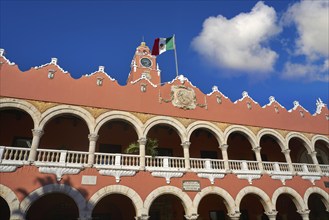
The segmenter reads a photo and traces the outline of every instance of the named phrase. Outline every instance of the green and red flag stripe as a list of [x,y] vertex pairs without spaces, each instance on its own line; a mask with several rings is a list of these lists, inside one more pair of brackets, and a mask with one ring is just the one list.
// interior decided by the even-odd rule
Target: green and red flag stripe
[[171,37],[167,38],[156,38],[154,42],[154,44],[152,50],[152,55],[159,55],[168,50],[173,50],[175,49],[174,42],[174,37]]

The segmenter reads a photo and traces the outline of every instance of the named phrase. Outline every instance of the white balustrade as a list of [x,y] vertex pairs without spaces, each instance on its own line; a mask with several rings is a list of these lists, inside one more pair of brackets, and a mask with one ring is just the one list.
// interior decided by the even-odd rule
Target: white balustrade
[[259,162],[255,161],[243,161],[233,160],[229,160],[229,166],[231,170],[236,171],[260,171],[259,166]]
[[155,169],[154,168],[166,170],[167,169],[171,169],[171,170],[175,169],[179,170],[180,169],[185,169],[185,162],[184,158],[174,157],[155,157],[147,156],[145,157],[146,161],[146,167]]
[[217,170],[221,170],[221,171],[225,170],[224,162],[223,160],[211,159],[210,159],[191,158],[190,157],[190,161],[191,169],[196,170],[203,170],[201,169],[208,170],[213,170],[213,171]]
[[[47,149],[37,149],[36,159],[33,163],[37,166],[58,166],[81,167],[88,163],[88,152],[70,151]],[[140,159],[139,155],[118,154],[98,153],[96,151],[94,165],[96,167],[122,169],[138,169],[140,165]],[[157,157],[145,156],[145,163],[147,170],[185,170],[185,163],[184,158],[178,157]],[[0,146],[0,164],[29,164],[28,160],[30,149],[28,148],[10,147]],[[225,172],[224,160],[196,158],[190,158],[190,164],[192,171],[209,171],[214,172],[218,171]],[[319,167],[323,175],[329,176],[329,165],[319,165],[311,164],[293,163],[292,165],[296,174],[302,176],[307,174],[315,175],[319,175]],[[248,172],[259,172],[259,162],[253,161],[229,160],[229,166],[233,173]],[[288,163],[278,162],[262,162],[263,168],[267,174],[287,174],[292,172]]]
[[115,165],[115,156],[116,156],[115,154],[99,153],[95,153],[95,158],[94,165],[102,165],[106,166]]
[[116,154],[100,153],[95,153],[95,166],[101,166],[106,168],[106,166],[113,168],[138,168],[139,166],[140,160],[139,155]]
[[0,162],[8,164],[21,162],[22,163],[28,163],[28,159],[30,150],[29,148],[11,147],[7,147],[1,146],[0,149]]
[[66,158],[65,162],[71,164],[87,164],[88,160],[88,152],[83,152],[71,151],[67,151],[66,154]]
[[306,164],[294,163],[292,164],[294,168],[297,173],[311,173],[315,174],[313,173],[318,173],[317,166],[318,165],[312,164]]
[[289,169],[289,165],[288,163],[276,162],[262,162],[263,166],[264,169],[266,173],[271,174],[271,173],[286,172],[292,172]]
[[319,165],[320,168],[322,173],[327,176],[329,176],[329,165]]
[[37,154],[35,162],[50,163],[60,163],[60,161],[61,151],[57,150],[41,149],[37,149]]

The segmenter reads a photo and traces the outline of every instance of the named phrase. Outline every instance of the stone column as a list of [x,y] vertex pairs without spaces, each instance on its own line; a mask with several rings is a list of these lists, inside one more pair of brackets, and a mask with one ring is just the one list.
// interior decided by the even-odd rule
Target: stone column
[[88,135],[89,143],[88,161],[88,165],[89,167],[93,166],[94,163],[96,143],[98,139],[99,135],[95,134],[96,133],[92,133]]
[[181,145],[183,148],[185,163],[185,167],[186,169],[190,169],[190,161],[189,148],[191,143],[188,141],[186,141],[181,144]]
[[33,138],[32,141],[30,152],[29,156],[28,161],[32,162],[35,161],[36,158],[37,150],[39,147],[40,140],[42,136],[44,133],[44,131],[42,130],[36,129],[32,129]]
[[278,211],[274,210],[269,212],[263,212],[268,216],[269,220],[276,220],[276,218]]
[[310,152],[312,153],[307,153],[311,156],[313,163],[313,164],[317,165],[316,166],[317,171],[321,173],[321,168],[320,167],[316,156],[317,152],[315,151]]
[[145,159],[146,151],[145,147],[147,142],[147,138],[141,138],[138,140],[139,146],[140,162],[140,169],[143,170],[145,169]]
[[231,220],[239,220],[240,218],[241,213],[239,212],[234,212],[236,213],[231,213],[227,215],[229,216]]
[[309,220],[309,216],[310,210],[297,210],[297,211],[301,216],[303,220]]
[[147,220],[151,217],[145,214],[140,215],[142,216],[136,216],[135,219],[138,220]]
[[228,155],[227,150],[229,145],[225,144],[222,144],[218,147],[220,148],[222,153],[222,157],[224,161],[224,163],[225,171],[228,172],[230,170],[228,160]]
[[259,168],[263,174],[264,172],[264,170],[262,162],[261,153],[260,155],[261,148],[260,146],[256,146],[258,147],[255,147],[252,149],[255,153],[257,162],[258,162]]
[[281,151],[284,155],[287,163],[288,163],[290,171],[293,173],[295,173],[294,168],[292,164],[291,158],[290,155],[290,151],[289,149],[286,149]]
[[199,215],[197,214],[191,214],[193,215],[188,216],[190,215],[184,215],[185,219],[188,220],[197,220]]

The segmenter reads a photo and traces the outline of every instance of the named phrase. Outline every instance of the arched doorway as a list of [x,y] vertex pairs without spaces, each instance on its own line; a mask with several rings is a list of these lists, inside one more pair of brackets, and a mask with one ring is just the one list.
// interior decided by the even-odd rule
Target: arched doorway
[[52,220],[59,220],[57,219],[66,220],[71,220],[79,218],[79,211],[77,206],[72,198],[64,194],[60,193],[52,193],[45,195],[40,198],[33,203],[27,212],[26,219],[29,220],[45,220],[43,219]]
[[297,220],[302,220],[302,218],[298,212],[297,214],[297,209],[291,197],[291,195],[287,194],[281,194],[278,198],[275,205],[276,205],[276,209],[278,212],[277,216],[277,220],[288,220],[292,219]]
[[329,214],[326,210],[326,208],[322,201],[321,200],[322,197],[319,195],[315,193],[314,193],[312,194],[311,194],[308,200],[308,206],[310,211],[309,218],[311,220],[325,220],[329,219]]
[[293,138],[291,138],[289,142],[289,149],[292,151],[290,152],[292,163],[304,163],[313,164],[313,161],[311,157],[308,153],[309,153],[305,147],[304,145],[304,141],[299,138],[295,137]]
[[230,218],[227,215],[227,210],[224,203],[224,199],[218,195],[214,194],[209,194],[202,198],[202,199],[199,204],[198,209],[199,219],[206,220],[225,220]]
[[319,164],[329,164],[329,143],[326,142],[322,140],[319,140],[315,142],[315,151],[317,152],[316,156]]
[[86,122],[79,117],[72,114],[64,114],[51,119],[45,126],[44,130],[44,134],[41,139],[39,148],[46,149],[66,150],[77,151],[84,151],[84,152],[88,151],[89,142],[88,137],[89,131]]
[[1,197],[0,198],[0,219],[3,220],[9,220],[10,218],[10,210],[9,206],[6,201],[6,200]]
[[149,211],[149,216],[150,216],[149,220],[176,220],[185,219],[184,217],[185,213],[184,208],[180,199],[177,197],[173,195],[169,194],[165,194],[160,196],[153,201]]
[[222,159],[222,155],[218,145],[220,145],[212,132],[207,129],[198,128],[191,135],[190,140],[191,144],[189,149],[190,151],[190,157],[195,158],[219,159]]
[[119,220],[134,219],[136,215],[135,209],[130,198],[120,194],[111,194],[102,198],[97,204],[94,208],[92,214],[93,220]]
[[273,136],[269,135],[265,135],[261,137],[260,141],[261,153],[262,161],[281,162],[286,162],[286,160],[284,154],[281,152],[282,150],[276,139]]
[[240,205],[240,214],[241,212],[240,220],[268,220],[267,214],[266,216],[264,213],[264,208],[261,202],[261,198],[255,194],[248,194],[242,198]]
[[256,158],[254,153],[252,150],[252,146],[247,137],[243,133],[237,132],[233,132],[229,135],[227,143],[229,147],[228,148],[228,158],[231,160],[254,160],[255,162]]
[[150,129],[147,135],[148,138],[150,138],[158,140],[158,155],[160,156],[179,157],[183,157],[183,149],[181,145],[181,140],[176,130],[171,126],[164,124],[159,124],[157,125],[156,125]]
[[102,153],[124,153],[126,148],[132,143],[137,141],[138,137],[136,132],[133,126],[129,123],[122,120],[112,120],[107,122],[100,128],[100,129],[98,133],[99,137],[97,144],[96,151]]
[[29,114],[23,111],[15,109],[1,109],[0,112],[0,145],[4,146],[21,147],[26,148],[30,148],[32,141],[33,136],[32,135],[32,130],[34,126],[33,120]]

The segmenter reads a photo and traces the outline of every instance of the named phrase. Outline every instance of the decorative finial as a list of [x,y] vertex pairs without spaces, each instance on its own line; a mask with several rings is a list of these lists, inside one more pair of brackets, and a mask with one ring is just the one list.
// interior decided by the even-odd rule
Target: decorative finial
[[212,89],[213,92],[218,92],[219,91],[217,86],[213,86]]
[[270,103],[273,103],[275,101],[275,97],[274,96],[270,96],[269,99]]
[[99,71],[100,72],[104,72],[105,67],[103,66],[99,66],[98,72]]
[[57,64],[57,58],[51,58],[51,63],[53,64]]
[[5,51],[4,49],[0,48],[0,56],[3,56]]
[[143,40],[143,42],[141,42],[141,46],[146,46],[146,44]]
[[248,97],[248,92],[244,91],[243,92],[242,94],[243,98]]

